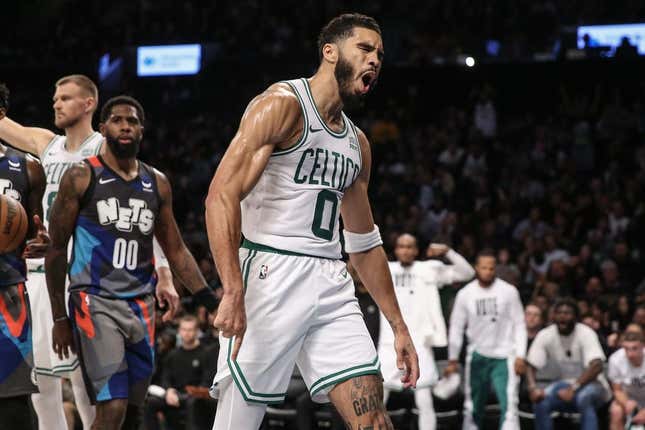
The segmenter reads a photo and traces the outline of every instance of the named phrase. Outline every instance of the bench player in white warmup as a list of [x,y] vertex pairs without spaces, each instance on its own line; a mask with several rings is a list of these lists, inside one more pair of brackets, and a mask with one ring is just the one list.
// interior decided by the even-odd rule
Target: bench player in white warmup
[[448,375],[458,370],[458,359],[462,348],[464,331],[468,340],[464,388],[465,392],[463,430],[470,430],[482,428],[486,404],[491,384],[500,406],[500,430],[520,430],[519,419],[517,412],[519,376],[525,372],[526,366],[524,359],[527,347],[527,335],[522,304],[516,287],[496,277],[496,258],[493,250],[484,250],[477,255],[475,267],[477,278],[462,288],[456,297],[449,324],[449,364],[444,370],[444,374]]
[[[398,306],[378,228],[374,224],[367,193],[371,161],[370,143],[343,112],[343,108],[361,101],[377,81],[384,52],[379,27],[372,18],[357,14],[345,14],[333,19],[320,33],[318,45],[320,67],[312,78],[276,83],[249,103],[239,128],[213,178],[206,203],[206,219],[210,244],[225,291],[214,324],[221,329],[219,366],[212,391],[220,393],[214,429],[258,429],[268,404],[282,402],[295,362],[315,401],[332,401],[349,428],[392,429],[382,402],[383,390],[377,354],[364,322],[349,274],[341,258],[339,211],[344,223],[345,248],[355,269],[394,329],[398,368],[406,368],[402,380],[405,386],[415,386],[418,376],[417,354]],[[245,240],[238,252],[242,232]]]
[[[34,154],[40,158],[46,175],[46,187],[42,202],[45,228],[49,229],[49,218],[52,205],[57,194],[62,176],[69,167],[85,158],[99,154],[102,150],[103,136],[92,129],[92,117],[98,105],[98,90],[93,81],[83,75],[68,75],[56,81],[53,103],[56,127],[65,131],[65,135],[58,135],[49,130],[35,127],[25,127],[7,117],[0,121],[0,138],[21,150]],[[67,429],[63,408],[60,376],[67,376],[71,380],[77,407],[85,429],[89,430],[94,420],[95,412],[86,393],[78,360],[75,354],[60,358],[52,349],[52,333],[53,321],[44,270],[44,258],[27,260],[28,272],[26,286],[30,299],[33,328],[34,364],[40,392],[32,395],[32,400],[39,419],[39,429]],[[178,302],[167,260],[155,242],[156,267],[159,280],[157,287],[157,296],[169,305],[169,311],[173,314]]]
[[[443,347],[447,345],[447,333],[439,296],[439,288],[457,282],[468,281],[474,277],[475,272],[471,265],[460,255],[443,244],[430,244],[429,253],[436,257],[444,256],[454,264],[448,265],[437,260],[415,261],[418,254],[417,239],[409,234],[402,234],[397,238],[395,250],[397,261],[389,263],[397,299],[412,336],[419,358],[420,377],[414,392],[416,406],[419,411],[418,428],[422,430],[434,430],[436,426],[436,417],[434,413],[431,387],[438,378],[432,347]],[[385,392],[384,400],[386,404],[390,389],[400,391],[403,387],[400,378],[400,372],[397,367],[393,346],[394,338],[393,333],[383,316],[381,317],[378,352],[381,361]]]

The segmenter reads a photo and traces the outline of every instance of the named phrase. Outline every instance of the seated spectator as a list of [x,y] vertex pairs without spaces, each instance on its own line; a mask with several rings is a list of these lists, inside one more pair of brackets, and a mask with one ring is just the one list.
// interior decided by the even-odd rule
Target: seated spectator
[[626,428],[632,428],[625,425],[628,420],[635,425],[645,425],[645,372],[643,334],[637,331],[628,331],[624,333],[620,349],[610,356],[609,360],[608,375],[613,391],[614,399],[610,407],[610,430],[622,430]]
[[[527,357],[528,364],[527,377],[530,400],[534,403],[535,427],[542,430],[549,430],[553,428],[551,413],[555,411],[576,412],[581,414],[581,430],[598,429],[597,409],[604,405],[610,398],[609,387],[602,373],[605,356],[597,336],[593,330],[586,326],[577,322],[578,318],[576,302],[571,299],[560,299],[555,305],[555,323],[539,332],[532,344]],[[558,378],[544,389],[537,387],[535,371],[544,368],[547,364],[554,365],[558,371]]]
[[[214,353],[201,344],[198,337],[198,319],[192,315],[186,315],[180,319],[178,332],[181,344],[169,353],[163,363],[163,371],[160,385],[165,389],[163,396],[148,396],[145,414],[145,428],[149,430],[161,429],[157,414],[162,412],[166,422],[166,430],[183,429],[187,426],[189,407],[197,392],[201,399],[203,392],[208,392],[206,388],[212,381],[215,367],[213,366],[211,357]],[[203,391],[197,390],[192,387],[202,387]]]

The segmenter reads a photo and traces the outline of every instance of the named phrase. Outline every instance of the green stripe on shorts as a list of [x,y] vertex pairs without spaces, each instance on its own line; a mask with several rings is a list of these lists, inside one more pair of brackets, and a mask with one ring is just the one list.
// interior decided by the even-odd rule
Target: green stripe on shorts
[[345,381],[354,377],[371,374],[380,374],[380,364],[377,356],[371,363],[364,364],[351,367],[331,374],[319,379],[311,385],[310,392],[312,397],[317,393],[325,388]]

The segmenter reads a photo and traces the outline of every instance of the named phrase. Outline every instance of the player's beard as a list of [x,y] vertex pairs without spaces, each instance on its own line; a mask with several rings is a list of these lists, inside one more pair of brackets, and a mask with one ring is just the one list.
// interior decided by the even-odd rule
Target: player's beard
[[339,52],[339,58],[334,70],[334,75],[338,84],[340,96],[343,103],[344,108],[351,111],[355,109],[360,108],[364,105],[365,95],[359,95],[354,93],[352,87],[353,81],[356,75],[356,71],[349,61],[344,58],[341,52]]
[[480,284],[481,285],[486,287],[491,286],[495,279],[494,275],[491,279],[485,280],[482,277],[478,276],[477,277],[478,280]]
[[108,146],[116,158],[121,159],[134,158],[138,154],[141,138],[134,137],[131,143],[127,144],[121,144],[118,140],[118,138],[114,138],[106,134],[105,138]]

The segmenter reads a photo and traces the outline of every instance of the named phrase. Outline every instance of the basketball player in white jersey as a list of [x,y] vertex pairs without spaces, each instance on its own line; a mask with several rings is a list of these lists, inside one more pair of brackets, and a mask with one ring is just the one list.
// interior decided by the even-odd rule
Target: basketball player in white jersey
[[[45,172],[47,181],[43,201],[44,224],[49,229],[50,211],[58,190],[62,175],[71,165],[87,157],[99,154],[102,150],[103,136],[92,129],[92,117],[98,102],[98,90],[93,81],[83,75],[68,75],[56,81],[53,102],[56,127],[65,131],[64,137],[44,128],[25,127],[7,117],[0,121],[0,138],[20,150],[34,154],[40,158]],[[39,393],[32,394],[32,400],[39,419],[39,429],[67,429],[63,408],[60,376],[67,376],[71,380],[77,406],[85,429],[89,429],[94,419],[95,412],[87,396],[77,357],[71,353],[69,358],[60,358],[52,349],[52,330],[54,322],[52,317],[44,270],[44,258],[28,260],[28,278],[26,285],[30,297],[33,316],[33,336],[35,369],[38,377]],[[172,281],[172,276],[162,252],[156,247],[158,281],[157,294],[160,303],[166,303],[169,309],[164,318],[170,318],[179,302]]]
[[[437,371],[432,348],[447,346],[446,327],[440,303],[439,288],[457,282],[469,281],[475,275],[475,271],[465,259],[445,245],[431,243],[430,250],[433,256],[444,256],[454,264],[447,265],[438,260],[416,261],[418,250],[416,238],[409,234],[402,234],[397,238],[395,250],[397,261],[389,263],[397,298],[403,315],[409,327],[419,358],[420,377],[414,392],[416,406],[419,411],[418,428],[422,430],[434,430],[436,426],[436,417],[434,413],[431,387],[438,379]],[[400,391],[402,387],[400,380],[400,372],[396,366],[396,358],[393,347],[394,335],[382,315],[378,351],[381,362],[381,370],[384,378],[385,404],[390,390]]]
[[[320,65],[313,77],[274,84],[249,104],[238,129],[213,179],[206,202],[206,218],[209,241],[225,291],[213,325],[221,329],[219,362],[212,392],[220,395],[214,426],[215,430],[240,429],[251,430],[259,428],[267,404],[282,402],[295,362],[315,402],[332,401],[350,429],[392,429],[391,423],[382,404],[383,389],[376,350],[365,325],[345,264],[341,260],[339,212],[344,222],[345,249],[365,285],[388,320],[394,332],[398,367],[405,370],[401,379],[405,387],[415,386],[418,376],[417,353],[398,306],[379,231],[374,224],[367,192],[372,154],[366,137],[343,112],[343,107],[360,102],[376,83],[384,54],[379,25],[371,17],[348,13],[334,19],[322,29],[318,42]],[[245,241],[239,248],[242,233]]]

